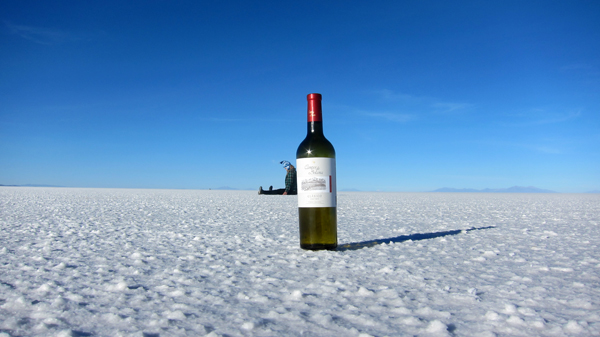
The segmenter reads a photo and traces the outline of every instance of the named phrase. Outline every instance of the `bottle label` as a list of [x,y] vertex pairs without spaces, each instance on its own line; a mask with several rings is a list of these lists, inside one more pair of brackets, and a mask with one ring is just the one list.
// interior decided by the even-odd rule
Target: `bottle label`
[[319,158],[303,158],[297,159],[297,177],[298,199],[298,207],[304,208],[323,207],[337,207],[336,192],[336,171],[335,158]]

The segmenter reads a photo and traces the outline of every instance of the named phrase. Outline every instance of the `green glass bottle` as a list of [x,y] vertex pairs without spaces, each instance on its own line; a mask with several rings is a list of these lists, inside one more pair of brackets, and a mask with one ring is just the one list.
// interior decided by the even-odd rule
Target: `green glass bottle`
[[325,249],[332,250],[337,247],[337,219],[336,174],[335,151],[333,146],[325,137],[323,133],[321,99],[321,94],[314,93],[308,95],[308,113],[307,136],[300,144],[296,153],[299,218],[300,244],[302,249],[319,250]]

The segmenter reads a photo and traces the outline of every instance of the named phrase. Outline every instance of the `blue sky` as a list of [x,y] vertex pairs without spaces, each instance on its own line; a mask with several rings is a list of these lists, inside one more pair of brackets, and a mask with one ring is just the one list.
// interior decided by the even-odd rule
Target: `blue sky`
[[3,0],[0,6],[0,184],[42,184],[79,187],[155,188],[235,188],[282,187],[285,173],[278,161],[295,159],[295,150],[306,134],[306,95],[315,92],[323,94],[324,130],[337,152],[338,188],[368,191],[427,191],[442,187],[471,188],[531,186],[565,192],[583,192],[600,189],[600,1],[330,1],[23,1]]

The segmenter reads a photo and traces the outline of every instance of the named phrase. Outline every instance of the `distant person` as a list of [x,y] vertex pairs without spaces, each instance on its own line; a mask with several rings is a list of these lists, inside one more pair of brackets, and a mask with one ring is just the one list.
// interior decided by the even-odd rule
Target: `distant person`
[[294,166],[289,162],[284,160],[279,163],[284,165],[283,166],[287,173],[285,179],[285,188],[273,190],[272,186],[269,187],[269,190],[263,190],[261,185],[258,194],[277,195],[297,195],[297,189],[296,170]]

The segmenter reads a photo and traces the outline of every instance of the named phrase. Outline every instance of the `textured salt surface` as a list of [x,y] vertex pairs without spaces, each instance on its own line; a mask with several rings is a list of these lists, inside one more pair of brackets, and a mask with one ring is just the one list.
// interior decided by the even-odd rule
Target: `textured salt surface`
[[382,193],[339,193],[339,251],[311,252],[298,249],[296,197],[261,196],[249,191],[116,190],[104,189],[15,188],[0,187],[0,336],[367,336],[600,336],[600,197],[596,195]]

